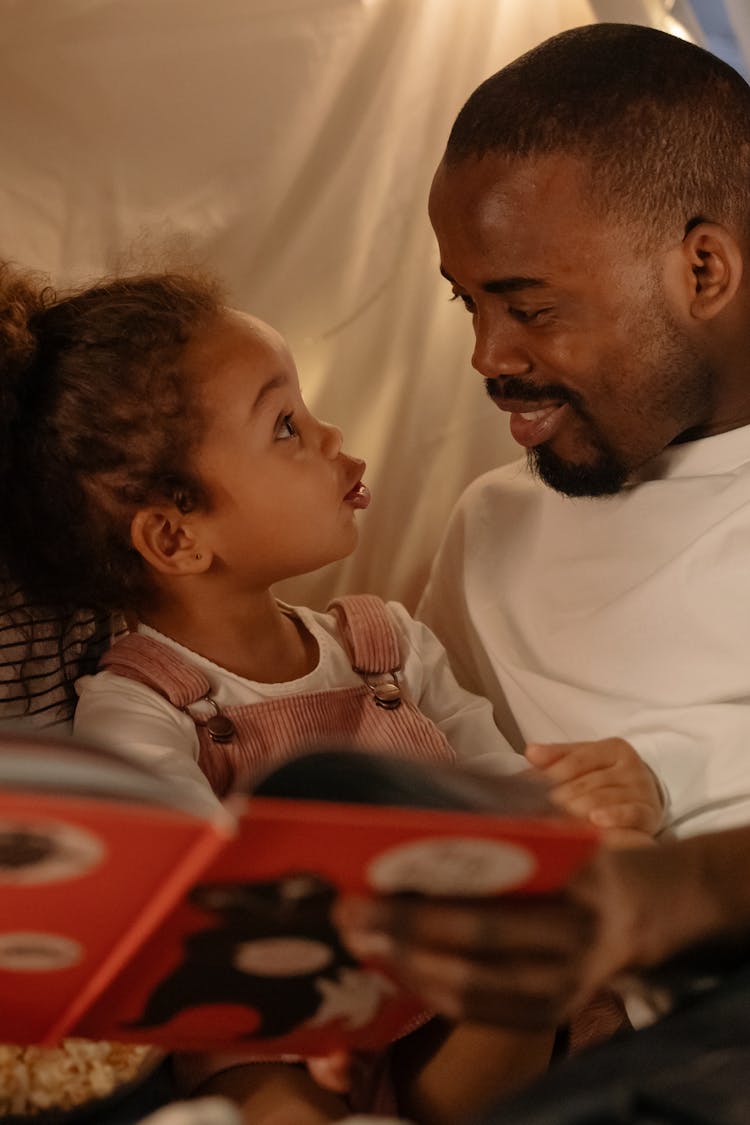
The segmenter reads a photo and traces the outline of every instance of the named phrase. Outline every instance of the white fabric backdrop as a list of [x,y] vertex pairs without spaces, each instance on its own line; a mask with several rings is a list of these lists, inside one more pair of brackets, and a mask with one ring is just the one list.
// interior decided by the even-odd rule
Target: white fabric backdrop
[[665,14],[659,0],[295,0],[0,0],[0,256],[49,273],[55,283],[77,283],[121,266],[158,266],[162,249],[175,261],[187,254],[227,278],[233,303],[268,320],[286,335],[297,357],[305,393],[314,410],[343,427],[347,449],[366,458],[374,503],[361,518],[361,545],[353,558],[280,588],[285,596],[321,607],[335,592],[362,590],[397,597],[413,607],[449,510],[464,485],[478,473],[517,454],[504,421],[485,399],[480,378],[470,370],[470,321],[458,304],[450,305],[425,211],[429,183],[457,109],[476,84],[513,57],[557,30],[603,18],[660,24]]
[[741,54],[745,60],[746,68],[750,63],[750,8],[746,0],[724,0],[726,10],[732,29],[735,34]]

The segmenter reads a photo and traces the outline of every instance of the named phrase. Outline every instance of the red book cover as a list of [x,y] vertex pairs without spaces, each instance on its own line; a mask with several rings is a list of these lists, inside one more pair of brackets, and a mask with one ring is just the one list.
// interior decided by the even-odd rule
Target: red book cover
[[[45,742],[22,735],[4,736],[0,748],[0,1009],[4,1039],[17,1043],[53,1043],[71,1030],[80,1015],[119,971],[230,838],[234,828],[229,816],[211,821],[179,809],[140,799],[147,789],[156,800],[168,798],[168,791],[146,772],[97,754],[92,793],[65,792],[66,763],[77,787],[91,767],[90,749],[63,742]],[[27,775],[42,778],[46,769],[58,792],[31,788]],[[107,787],[121,796],[102,796]]]
[[[597,832],[585,823],[562,817],[547,806],[542,790],[522,777],[488,779],[363,752],[335,750],[296,757],[236,807],[235,831],[157,804],[87,796],[0,791],[0,862],[4,822],[12,871],[0,900],[0,985],[5,1025],[15,1042],[52,1041],[62,1034],[155,1044],[180,1050],[246,1050],[251,1058],[322,1054],[338,1047],[376,1049],[420,1022],[423,1007],[374,964],[359,964],[341,944],[330,911],[341,892],[449,895],[533,894],[555,887],[590,856],[598,844]],[[43,878],[45,840],[54,834],[60,849],[77,854],[77,874]]]
[[359,964],[340,943],[330,913],[340,892],[451,895],[533,894],[551,889],[588,858],[599,843],[597,832],[585,823],[562,817],[547,805],[543,791],[524,777],[477,778],[459,771],[358,752],[333,751],[302,756],[275,771],[247,802],[239,817],[237,834],[81,1024],[84,1034],[147,1041],[185,1050],[246,1049],[252,1057],[322,1054],[339,1047],[374,1050],[418,1023],[423,1005],[399,988],[376,964]]

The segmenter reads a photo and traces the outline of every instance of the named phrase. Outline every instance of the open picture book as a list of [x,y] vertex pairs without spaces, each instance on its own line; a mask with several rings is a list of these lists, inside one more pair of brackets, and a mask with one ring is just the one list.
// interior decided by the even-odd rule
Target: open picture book
[[16,1043],[55,1044],[63,1035],[157,1044],[178,1050],[243,1049],[252,1057],[323,1054],[337,1048],[375,1049],[421,1021],[422,1005],[375,963],[359,963],[341,943],[331,913],[340,893],[458,895],[534,894],[555,888],[595,851],[599,834],[585,822],[565,817],[548,804],[545,789],[523,774],[491,778],[396,757],[340,748],[298,754],[269,774],[250,796],[235,795],[212,816],[196,811],[194,798],[138,760],[65,740],[45,739],[8,728],[0,731],[0,989],[3,1038]]

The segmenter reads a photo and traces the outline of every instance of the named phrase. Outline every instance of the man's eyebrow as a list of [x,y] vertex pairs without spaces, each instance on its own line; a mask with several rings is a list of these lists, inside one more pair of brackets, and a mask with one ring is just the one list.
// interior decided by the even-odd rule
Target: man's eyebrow
[[[503,294],[531,288],[538,288],[543,287],[547,284],[541,279],[521,276],[513,276],[484,282],[481,287],[486,292],[496,294]],[[440,270],[443,277],[453,285],[458,285],[441,265]]]
[[271,392],[279,388],[287,385],[289,380],[286,374],[281,373],[268,379],[260,388],[251,408],[251,413],[256,412]]

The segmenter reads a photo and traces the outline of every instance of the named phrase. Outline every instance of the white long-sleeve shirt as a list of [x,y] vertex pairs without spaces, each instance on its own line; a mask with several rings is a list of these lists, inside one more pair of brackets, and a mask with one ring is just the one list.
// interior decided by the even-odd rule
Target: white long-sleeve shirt
[[418,612],[445,644],[460,683],[492,700],[498,725],[518,750],[527,742],[586,740],[618,735],[628,740],[657,775],[667,796],[666,826],[683,835],[750,822],[750,426],[670,448],[646,466],[638,481],[613,498],[567,499],[534,479],[522,461],[491,472],[471,484],[455,508]]

